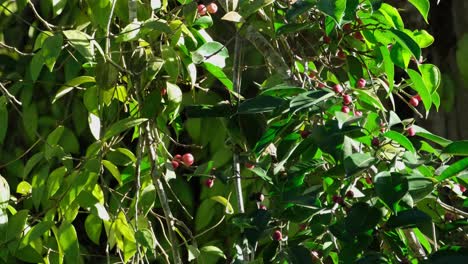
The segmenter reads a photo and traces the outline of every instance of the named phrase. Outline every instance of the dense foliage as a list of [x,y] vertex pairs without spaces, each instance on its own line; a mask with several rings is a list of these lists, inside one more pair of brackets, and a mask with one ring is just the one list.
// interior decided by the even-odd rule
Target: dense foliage
[[[417,117],[425,118],[439,107],[440,70],[423,58],[421,49],[430,46],[435,39],[425,30],[406,28],[397,8],[380,0],[235,0],[199,3],[188,0],[18,0],[0,2],[0,263],[86,263],[90,262],[125,263],[354,263],[466,263],[467,234],[466,189],[468,183],[468,141],[453,141],[435,135],[416,124],[416,119],[400,119],[396,105],[411,109]],[[427,22],[429,0],[408,0]]]

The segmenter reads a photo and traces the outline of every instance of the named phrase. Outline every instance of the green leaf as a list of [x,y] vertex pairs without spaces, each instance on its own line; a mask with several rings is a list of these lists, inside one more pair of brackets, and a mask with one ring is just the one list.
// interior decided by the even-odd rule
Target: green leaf
[[79,76],[69,81],[59,89],[53,99],[52,103],[54,103],[59,99],[74,89],[79,87],[81,84],[95,82],[95,78],[91,76]]
[[418,61],[421,56],[421,50],[419,46],[409,35],[402,31],[394,29],[390,29],[389,31],[392,32],[398,43],[399,43],[404,47],[410,51]]
[[384,1],[382,0],[368,0],[371,4],[373,11],[376,11],[380,9],[382,4],[383,4]]
[[31,228],[28,232],[21,240],[19,248],[21,249],[29,244],[33,241],[40,238],[40,237],[54,225],[54,222],[50,221],[42,221],[37,224]]
[[450,144],[443,149],[442,153],[448,154],[456,156],[468,156],[468,140],[464,140],[462,141],[457,141]]
[[122,182],[120,175],[120,172],[118,168],[114,164],[107,160],[102,160],[102,163],[104,166],[112,175],[118,182],[121,186]]
[[176,83],[179,73],[179,58],[176,51],[170,46],[166,45],[164,45],[161,49],[161,54],[164,61],[164,65],[163,66],[165,70],[170,77],[170,81],[174,83]]
[[435,93],[441,82],[441,73],[439,69],[435,65],[431,64],[420,64],[418,68],[421,73],[424,83],[427,89],[428,90],[429,90],[431,94]]
[[54,17],[60,15],[64,9],[65,5],[66,7],[67,0],[52,0],[52,5],[54,16]]
[[275,2],[274,0],[255,0],[251,1],[241,1],[241,4],[239,8],[239,14],[245,19],[246,19],[251,15],[255,13],[260,9]]
[[398,212],[398,215],[392,215],[388,220],[386,224],[387,227],[392,228],[413,227],[416,225],[418,225],[431,222],[431,217],[423,212],[417,209],[411,209],[407,210]]
[[287,10],[286,15],[287,20],[289,21],[293,20],[298,16],[304,13],[313,8],[316,4],[314,0],[298,0],[300,1],[295,1],[293,5]]
[[221,204],[226,208],[225,211],[228,214],[233,214],[234,212],[234,210],[230,202],[225,198],[221,196],[212,196],[214,197],[210,197],[210,199],[215,201]]
[[360,233],[363,233],[374,228],[378,223],[381,219],[382,215],[379,209],[372,207],[366,203],[362,202],[358,202],[353,205],[350,210],[345,220],[345,226],[347,231],[351,234],[356,235]]
[[467,169],[468,167],[468,158],[464,158],[464,159],[458,161],[454,163],[447,168],[436,178],[439,182],[451,177],[455,176],[459,173]]
[[180,88],[175,84],[168,82],[166,82],[167,95],[168,97],[169,102],[171,102],[175,104],[180,104],[182,101],[182,92]]
[[405,136],[397,132],[393,131],[389,131],[383,134],[383,135],[388,138],[396,142],[408,150],[414,153],[416,152],[416,151],[413,145],[409,139]]
[[427,113],[428,113],[432,104],[432,98],[431,94],[429,90],[426,86],[420,74],[417,72],[411,69],[407,69],[407,72],[410,77],[410,78],[413,83],[412,88],[420,95]]
[[400,30],[404,29],[404,25],[401,17],[397,9],[394,7],[388,4],[384,3],[378,11],[380,13],[383,15],[390,26],[396,29],[400,29]]
[[367,154],[361,153],[355,153],[345,158],[345,159],[343,163],[347,176],[350,176],[358,171],[369,167],[375,163],[376,159],[370,155],[366,153]]
[[233,84],[231,80],[226,75],[222,70],[221,68],[215,65],[208,62],[204,62],[206,63],[203,63],[203,67],[207,70],[227,88],[232,91],[233,89]]
[[84,225],[86,234],[87,234],[91,241],[97,245],[100,245],[100,239],[102,228],[102,220],[94,215],[95,214],[89,214],[86,218]]
[[90,44],[90,41],[91,37],[85,33],[77,30],[64,30],[63,33],[73,47],[88,61],[93,61],[94,59],[94,51]]
[[138,35],[142,26],[141,27],[141,22],[137,21],[132,21],[131,23],[124,27],[116,39],[117,42],[126,42],[134,40],[138,38]]
[[215,246],[209,245],[211,246],[205,246],[200,249],[200,252],[202,252],[218,256],[219,257],[226,259],[226,257],[223,251],[219,248]]
[[3,96],[1,96],[0,99],[0,144],[1,146],[4,142],[8,129],[8,110],[6,106],[7,102],[6,98]]
[[249,99],[241,103],[238,108],[238,113],[241,114],[247,114],[260,113],[269,112],[273,111],[284,102],[284,100],[280,98],[269,96],[260,95],[250,99]]
[[422,48],[426,48],[433,44],[434,40],[434,37],[431,35],[425,30],[416,30],[412,32],[412,38],[417,42],[421,49]]
[[145,228],[138,230],[135,234],[135,238],[138,243],[142,245],[148,249],[152,249],[155,248],[156,244],[156,240],[153,233],[148,229],[146,228]]
[[17,212],[17,213],[10,217],[8,224],[8,227],[6,237],[6,241],[10,241],[20,237],[26,226],[28,215],[29,217],[29,211],[27,210],[22,210]]
[[229,56],[228,51],[224,45],[218,42],[212,41],[204,44],[195,51],[191,53],[193,63],[198,64],[204,62],[209,63],[216,66],[220,68],[225,68],[225,61]]
[[427,24],[428,22],[428,15],[430,7],[430,5],[429,0],[409,0],[410,3],[415,6],[423,17],[426,22]]
[[294,113],[303,109],[311,108],[319,105],[330,99],[335,96],[335,93],[323,90],[315,90],[317,91],[312,91],[303,93],[293,98],[290,102],[290,106],[291,110],[293,110]]
[[395,68],[393,62],[391,58],[390,53],[387,47],[385,46],[380,46],[379,48],[381,55],[383,59],[385,73],[387,76],[387,78],[389,86],[389,94],[391,94],[393,90],[394,84],[394,78],[395,72],[394,74]]
[[45,65],[49,68],[50,72],[52,72],[57,59],[60,54],[61,50],[62,52],[63,37],[61,34],[57,34],[49,37],[44,41],[44,44],[41,50],[41,55],[43,56]]
[[356,93],[357,93],[357,98],[359,102],[364,103],[370,106],[385,112],[387,111],[380,100],[375,94],[365,90],[357,89],[353,91]]
[[141,193],[140,199],[138,207],[139,206],[142,212],[142,214],[146,216],[153,207],[156,199],[156,190],[154,185],[152,184],[148,184],[141,192]]
[[110,126],[106,131],[102,139],[102,140],[106,140],[111,138],[111,137],[115,136],[124,131],[128,129],[139,125],[148,120],[145,118],[136,118],[130,117],[118,121]]
[[375,190],[377,194],[382,200],[390,209],[394,209],[398,201],[403,198],[403,197],[408,191],[409,187],[407,178],[398,173],[392,173],[386,171],[378,173],[376,176],[375,174],[374,180]]
[[42,69],[44,64],[44,59],[41,53],[42,53],[42,51],[38,51],[33,57],[30,64],[30,70],[31,78],[34,82],[35,81],[37,80]]
[[32,186],[27,181],[23,181],[18,184],[16,189],[16,193],[24,195],[27,195],[31,193],[32,191]]
[[49,173],[49,167],[47,166],[43,166],[38,172],[33,175],[31,183],[32,189],[32,201],[35,208],[38,209],[41,202],[45,193],[46,181],[48,177]]
[[423,128],[416,125],[411,126],[414,128],[417,136],[427,139],[431,141],[440,145],[440,146],[445,147],[451,143],[452,143],[452,141],[439,136],[435,135]]
[[80,263],[80,253],[76,230],[72,224],[68,222],[64,222],[61,226],[58,231],[58,240],[59,246],[63,250],[66,263]]
[[344,13],[346,9],[346,0],[332,0],[334,1],[326,0],[318,0],[317,4],[317,8],[324,13],[329,16],[333,18],[338,24],[342,22],[341,21],[344,15]]

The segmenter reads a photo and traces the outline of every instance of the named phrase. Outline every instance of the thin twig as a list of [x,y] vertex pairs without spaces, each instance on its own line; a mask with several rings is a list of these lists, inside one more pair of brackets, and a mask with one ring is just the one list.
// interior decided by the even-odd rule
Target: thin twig
[[0,46],[13,51],[19,54],[19,55],[26,56],[33,56],[36,54],[34,53],[29,53],[23,52],[17,49],[16,47],[10,46],[2,42],[0,42]]
[[38,19],[40,22],[44,24],[46,28],[50,31],[53,31],[53,29],[51,29],[57,27],[51,24],[41,17],[39,13],[37,11],[32,1],[27,1],[31,8],[34,14]]
[[19,100],[15,98],[15,96],[11,94],[5,86],[0,82],[0,89],[4,95],[6,97],[13,103],[15,103],[19,105],[23,105],[22,104]]

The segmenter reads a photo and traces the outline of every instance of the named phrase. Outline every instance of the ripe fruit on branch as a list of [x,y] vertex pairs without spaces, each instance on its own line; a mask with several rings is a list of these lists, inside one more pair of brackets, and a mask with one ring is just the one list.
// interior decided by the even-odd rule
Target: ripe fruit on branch
[[207,180],[206,178],[205,185],[206,187],[211,188],[215,185],[214,184],[215,179],[213,178],[208,178]]
[[366,80],[362,78],[360,78],[357,83],[357,87],[360,88],[362,88],[366,86]]
[[351,29],[351,23],[348,23],[344,25],[343,28],[344,31],[350,31]]
[[342,59],[346,59],[346,54],[341,50],[339,50],[337,54],[338,58]]
[[347,114],[348,113],[350,112],[350,108],[347,106],[343,106],[341,109],[342,112]]
[[273,236],[272,234],[273,239],[277,241],[281,241],[282,239],[282,234],[279,230],[275,230],[277,231],[274,231]]
[[409,127],[407,130],[408,136],[409,136],[411,137],[416,135],[416,132],[414,128],[413,127]]
[[346,195],[346,197],[351,199],[354,198],[354,192],[352,190],[348,190],[346,193],[345,197]]
[[167,93],[167,89],[166,88],[162,88],[160,92],[161,94],[161,96],[165,96]]
[[174,157],[175,160],[181,160],[182,158],[183,157],[179,154],[176,154]]
[[205,5],[201,4],[199,4],[198,7],[198,12],[200,16],[202,16],[206,15],[207,11],[207,9]]
[[331,38],[325,35],[324,34],[323,39],[324,43],[329,44],[331,43]]
[[354,34],[354,38],[360,41],[363,41],[364,39],[364,38],[361,32],[357,31],[359,32],[355,32]]
[[246,162],[245,165],[245,167],[249,169],[253,169],[255,166],[255,165],[248,162]]
[[324,88],[325,86],[325,84],[324,84],[320,82],[317,84],[318,88]]
[[306,138],[310,135],[310,132],[306,130],[302,130],[300,133],[300,134],[303,139]]
[[380,145],[380,140],[376,137],[374,137],[371,142],[373,146],[377,146],[376,147]]
[[333,202],[337,204],[343,205],[344,204],[344,200],[343,197],[335,195],[332,197]]
[[342,93],[343,91],[343,87],[339,84],[337,84],[333,86],[333,90],[337,93]]
[[267,210],[267,207],[264,205],[260,205],[259,208],[261,210]]
[[354,114],[355,116],[360,117],[363,115],[362,111],[356,110],[355,109]]
[[349,105],[352,101],[352,97],[349,95],[345,94],[344,96],[343,94],[343,104],[345,105]]
[[180,164],[179,163],[178,161],[174,160],[172,162],[171,160],[172,167],[173,165],[174,170],[178,168]]
[[412,106],[417,107],[419,104],[419,100],[414,96],[410,98],[409,102]]
[[183,155],[182,158],[183,163],[187,166],[191,166],[194,162],[194,158],[192,154],[191,153],[187,153]]
[[256,201],[260,202],[264,201],[264,197],[265,198],[263,194],[260,192],[254,194],[256,195],[254,196]]
[[206,8],[207,8],[207,11],[211,14],[215,14],[217,12],[218,8],[216,4],[217,3],[211,2],[213,3],[208,4]]
[[455,220],[455,216],[451,213],[447,212],[448,213],[445,213],[444,217],[445,221],[451,221]]

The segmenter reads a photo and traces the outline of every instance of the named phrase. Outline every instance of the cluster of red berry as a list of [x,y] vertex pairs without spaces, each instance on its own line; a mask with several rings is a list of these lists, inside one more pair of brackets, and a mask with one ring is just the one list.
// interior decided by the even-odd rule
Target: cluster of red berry
[[[341,111],[346,114],[350,112],[351,110],[349,106],[352,103],[353,99],[351,95],[347,94],[344,93],[344,91],[343,87],[339,84],[335,84],[333,87],[333,91],[338,94],[342,96],[342,101],[343,107],[342,105]],[[364,88],[366,85],[366,80],[362,78],[360,78],[357,83],[357,88]],[[354,115],[359,117],[363,115],[362,111],[356,110],[353,111]]]
[[218,8],[216,4],[217,3],[212,2],[206,6],[202,4],[199,4],[198,7],[198,12],[200,16],[203,16],[207,14],[207,13],[214,14],[217,12]]
[[194,161],[194,157],[191,153],[187,153],[183,155],[183,156],[179,154],[176,154],[171,162],[172,165],[174,169],[177,169],[180,165],[181,163],[188,167],[193,165]]

